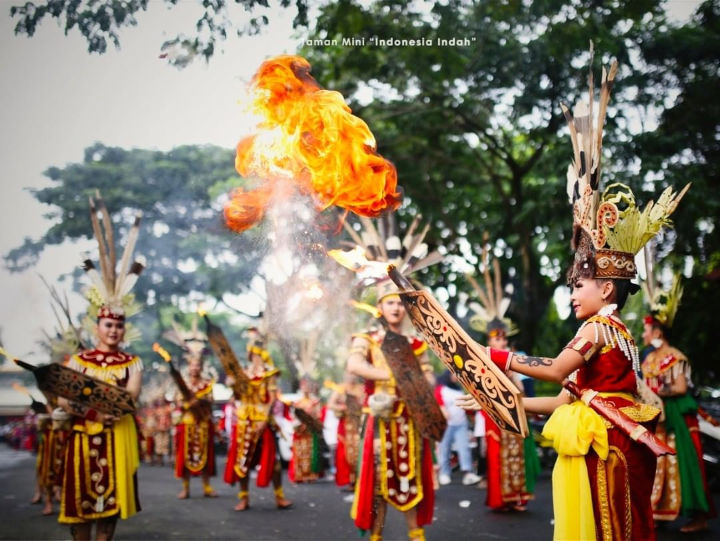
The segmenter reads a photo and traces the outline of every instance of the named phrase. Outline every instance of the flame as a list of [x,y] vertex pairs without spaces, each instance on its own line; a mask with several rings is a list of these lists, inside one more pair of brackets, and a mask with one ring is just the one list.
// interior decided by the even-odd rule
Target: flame
[[328,255],[341,265],[359,274],[364,277],[376,279],[385,277],[387,273],[387,263],[379,261],[374,261],[367,259],[364,248],[357,246],[351,250],[347,251],[336,249],[327,251]]
[[199,305],[197,309],[197,314],[201,317],[205,317],[203,316],[207,315],[207,311],[204,309],[203,305]]
[[168,351],[163,348],[162,348],[157,342],[153,344],[152,349],[157,353],[167,362],[171,361],[171,356]]
[[379,318],[382,316],[382,312],[378,308],[363,302],[356,301],[351,299],[349,302],[354,308],[365,311],[371,314],[374,318]]
[[32,396],[30,392],[27,388],[20,384],[16,382],[12,382],[14,383],[11,383],[12,388],[16,391],[27,395],[31,397],[33,397]]
[[225,208],[227,226],[237,231],[243,231],[261,220],[271,199],[289,193],[289,188],[311,196],[320,210],[336,205],[362,216],[375,217],[387,210],[394,210],[400,205],[401,195],[397,188],[397,174],[394,166],[377,153],[375,138],[365,122],[353,115],[340,93],[322,89],[310,74],[311,66],[303,57],[286,55],[275,57],[263,63],[254,76],[249,90],[252,111],[262,118],[255,133],[238,142],[235,166],[240,176],[261,178],[260,186],[253,191],[236,190]]

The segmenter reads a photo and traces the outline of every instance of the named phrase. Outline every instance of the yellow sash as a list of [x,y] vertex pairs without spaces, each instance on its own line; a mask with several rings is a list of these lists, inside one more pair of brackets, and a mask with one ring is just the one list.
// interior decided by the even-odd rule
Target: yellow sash
[[123,416],[113,427],[114,437],[115,468],[116,482],[116,495],[120,510],[120,515],[123,520],[137,513],[135,496],[134,475],[139,466],[138,442],[136,428],[132,416],[128,414]]
[[603,461],[608,457],[608,439],[606,426],[602,418],[583,402],[578,400],[570,404],[559,406],[551,416],[545,426],[542,435],[553,442],[553,446],[558,454],[552,477],[554,517],[554,540],[592,540],[596,539],[591,489],[584,455],[588,453],[591,446]]

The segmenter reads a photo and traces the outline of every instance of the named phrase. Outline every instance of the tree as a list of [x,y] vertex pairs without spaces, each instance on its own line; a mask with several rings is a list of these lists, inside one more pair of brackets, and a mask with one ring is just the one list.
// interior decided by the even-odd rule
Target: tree
[[[417,4],[386,0],[369,4],[345,0],[323,7],[310,37],[324,40],[331,45],[304,49],[318,81],[352,98],[352,109],[369,123],[377,138],[380,152],[394,161],[411,205],[406,213],[421,213],[434,224],[430,239],[475,264],[486,230],[495,240],[495,252],[516,287],[510,315],[522,328],[518,347],[539,354],[564,344],[538,343],[539,331],[555,288],[564,282],[563,272],[569,261],[570,208],[565,195],[565,171],[572,155],[559,102],[571,105],[587,93],[588,42],[592,38],[597,56],[593,68],[599,81],[599,65],[617,57],[620,67],[605,131],[605,183],[628,180],[635,189],[642,187],[639,178],[627,178],[631,143],[638,129],[632,119],[672,96],[674,89],[658,85],[652,76],[659,62],[644,48],[675,29],[667,20],[662,1],[609,3],[549,0],[541,2],[474,2],[463,0]],[[452,265],[446,265],[439,272],[428,271],[425,283],[460,291],[468,289]],[[414,45],[396,46],[373,42],[373,38],[415,40]],[[365,38],[366,46],[349,46],[341,41],[348,37]],[[459,38],[460,45],[442,44],[441,39]],[[650,190],[656,194],[666,181],[660,179]],[[689,235],[682,242],[689,247],[695,237]],[[675,218],[683,220],[683,208]],[[451,310],[456,296],[450,295]]]
[[[46,246],[81,238],[91,238],[88,199],[99,188],[120,235],[115,240],[121,242],[138,211],[144,212],[136,252],[145,256],[149,262],[135,290],[138,299],[146,308],[136,317],[147,341],[144,348],[159,336],[163,326],[169,325],[167,307],[172,306],[174,311],[194,310],[193,302],[211,299],[227,305],[226,294],[247,291],[264,252],[260,230],[241,236],[230,233],[223,224],[221,206],[214,195],[218,185],[224,188],[231,181],[237,184],[241,181],[234,172],[232,151],[211,147],[186,146],[167,151],[127,150],[96,144],[86,149],[83,162],[69,165],[63,168],[50,167],[45,173],[54,185],[32,192],[37,200],[50,206],[51,210],[45,215],[54,223],[40,239],[29,239],[4,257],[11,271],[21,271],[32,265]],[[74,275],[77,279],[82,272],[76,268]]]
[[[34,36],[39,24],[47,17],[56,20],[63,28],[66,35],[75,29],[86,39],[89,53],[106,53],[109,42],[120,48],[120,31],[124,28],[138,25],[137,16],[148,9],[148,0],[43,0],[35,2],[30,1],[10,7],[10,16],[16,19],[15,33]],[[192,60],[195,55],[201,55],[208,61],[215,52],[216,44],[232,33],[238,35],[259,33],[269,22],[270,5],[268,0],[204,0],[198,4],[201,14],[189,35],[181,34],[163,43],[162,48],[170,62],[182,67]],[[279,8],[290,9],[293,4],[296,14],[293,23],[295,27],[308,26],[308,0],[278,0]],[[170,10],[178,5],[179,0],[164,0]],[[236,28],[233,21],[244,20],[244,25]]]

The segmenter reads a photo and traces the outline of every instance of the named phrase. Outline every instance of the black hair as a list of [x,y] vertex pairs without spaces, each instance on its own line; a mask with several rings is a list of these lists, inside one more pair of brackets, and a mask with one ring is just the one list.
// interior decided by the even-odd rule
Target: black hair
[[595,278],[600,282],[607,280],[611,281],[614,285],[615,293],[615,302],[617,305],[619,311],[623,309],[626,303],[629,294],[634,294],[639,290],[639,286],[637,284],[633,284],[629,279],[607,278]]

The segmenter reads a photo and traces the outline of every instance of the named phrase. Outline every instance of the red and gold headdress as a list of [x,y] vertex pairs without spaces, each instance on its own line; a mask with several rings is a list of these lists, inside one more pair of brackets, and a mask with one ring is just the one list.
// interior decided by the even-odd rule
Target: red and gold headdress
[[603,67],[597,124],[593,117],[594,80],[591,67],[589,75],[589,102],[579,101],[572,112],[563,103],[562,108],[569,126],[573,149],[573,160],[567,171],[567,190],[573,209],[573,227],[572,246],[575,251],[574,263],[568,274],[569,284],[580,278],[602,278],[631,279],[636,276],[635,254],[665,226],[671,225],[670,216],[687,190],[689,185],[676,195],[670,187],[663,191],[656,203],[650,202],[642,212],[637,207],[633,193],[625,184],[616,183],[609,185],[601,195],[600,190],[603,127],[611,90],[617,70],[617,62],[614,61],[608,73]]
[[[100,273],[89,258],[84,259],[83,268],[92,281],[92,286],[85,292],[89,303],[87,324],[91,325],[102,317],[122,321],[138,312],[140,308],[131,291],[145,266],[145,259],[139,255],[131,264],[131,259],[139,232],[141,213],[138,213],[128,235],[126,245],[117,270],[116,251],[112,224],[110,215],[98,191],[95,198],[90,198],[90,213],[94,236],[98,242]],[[131,341],[133,333],[128,329],[126,333],[126,341]]]
[[258,327],[253,326],[246,329],[248,340],[246,348],[248,355],[248,360],[250,360],[251,355],[255,354],[260,356],[268,368],[274,367],[274,362],[267,348],[267,333]]
[[476,293],[479,302],[472,302],[469,306],[475,313],[470,320],[470,327],[491,337],[504,335],[509,337],[515,335],[519,330],[511,320],[504,316],[510,304],[510,299],[505,297],[501,282],[501,276],[499,262],[495,257],[492,261],[492,274],[490,268],[490,261],[487,236],[485,236],[482,254],[483,273],[485,288],[480,285],[472,275],[468,274],[467,278]]

